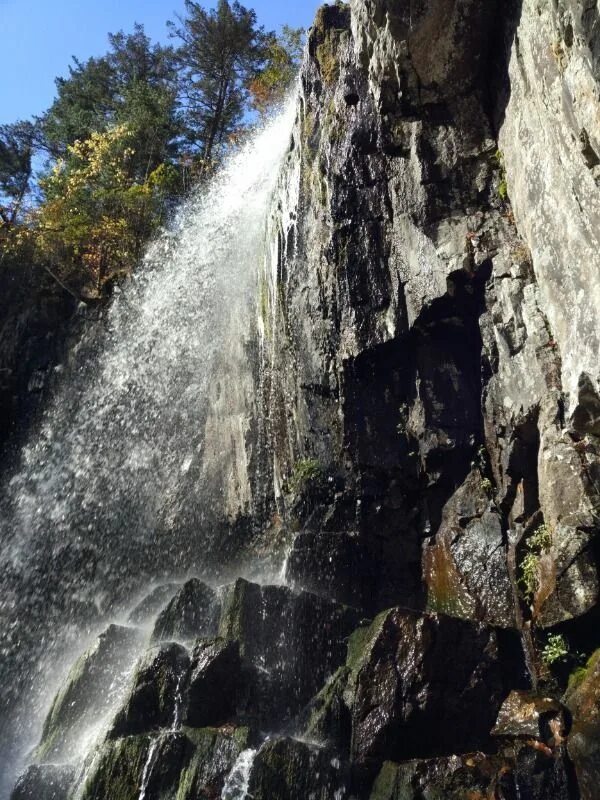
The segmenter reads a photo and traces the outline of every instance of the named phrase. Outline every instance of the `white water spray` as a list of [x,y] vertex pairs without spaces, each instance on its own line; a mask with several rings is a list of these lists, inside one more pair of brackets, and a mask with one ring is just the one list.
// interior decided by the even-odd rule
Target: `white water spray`
[[[265,224],[281,163],[289,146],[296,104],[292,102],[259,134],[232,157],[214,181],[186,203],[171,228],[154,243],[137,273],[71,356],[61,383],[38,428],[23,450],[18,468],[0,492],[0,651],[4,656],[0,674],[4,688],[0,690],[0,775],[15,773],[13,742],[29,738],[49,700],[43,694],[42,652],[49,663],[66,649],[65,630],[69,629],[73,649],[81,649],[81,630],[100,630],[104,620],[147,582],[196,567],[191,558],[201,558],[210,542],[201,545],[203,513],[220,498],[202,495],[201,469],[208,458],[204,433],[216,364],[227,359],[228,335],[249,331],[255,310],[258,268],[264,259]],[[15,710],[24,699],[26,709],[15,724]],[[37,715],[30,708],[39,704]]]
[[247,749],[240,754],[233,767],[226,781],[221,794],[221,800],[246,800],[248,796],[249,785],[252,768],[257,751],[252,749]]

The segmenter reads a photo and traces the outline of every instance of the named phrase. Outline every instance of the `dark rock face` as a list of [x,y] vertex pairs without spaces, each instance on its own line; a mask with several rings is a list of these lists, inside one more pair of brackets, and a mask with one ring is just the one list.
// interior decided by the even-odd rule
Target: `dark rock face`
[[149,733],[163,728],[173,729],[179,724],[178,717],[183,706],[183,694],[190,664],[189,656],[186,649],[174,643],[150,651],[141,662],[137,669],[129,696],[115,720],[110,733],[111,738]]
[[184,585],[159,615],[154,628],[152,638],[153,642],[176,640],[191,640],[198,637],[215,635],[219,611],[219,606],[215,592],[207,585],[196,579],[192,579]]
[[590,660],[586,668],[578,671],[575,675],[566,697],[567,704],[573,716],[573,725],[568,738],[568,752],[574,763],[583,800],[592,800],[597,794],[600,783],[600,650]]
[[565,763],[560,759],[541,757],[531,748],[522,748],[515,757],[509,753],[505,755],[489,756],[478,753],[441,759],[408,762],[403,764],[385,763],[373,787],[369,800],[412,800],[417,797],[429,800],[460,800],[499,797],[509,800],[524,798],[531,800],[567,800],[572,797]]
[[320,689],[328,676],[344,663],[346,656],[346,641],[360,620],[360,614],[352,609],[304,592],[297,595],[285,587],[267,586],[263,587],[241,580],[227,588],[223,597],[223,609],[219,632],[223,638],[237,640],[243,657],[263,675],[265,689],[260,701],[261,713],[268,719],[288,719],[300,710]]
[[356,764],[369,768],[386,759],[400,759],[465,752],[489,745],[489,733],[496,718],[502,695],[502,683],[499,667],[497,641],[492,630],[478,625],[440,616],[423,616],[400,610],[393,610],[380,616],[369,631],[363,651],[353,668],[354,694],[352,712],[352,758]]
[[346,782],[347,777],[331,753],[291,739],[280,739],[265,744],[258,753],[253,764],[248,790],[248,796],[260,800],[304,800],[309,797],[319,800],[329,800],[333,798],[344,800],[347,796]]
[[178,584],[173,583],[156,587],[152,592],[142,599],[129,615],[128,620],[129,624],[136,625],[145,625],[154,620],[159,612],[164,609],[173,598],[180,587]]
[[69,791],[75,780],[76,774],[75,769],[69,766],[59,766],[46,765],[42,766],[31,766],[19,780],[11,796],[11,800],[67,800]]
[[221,640],[199,642],[192,654],[187,693],[187,710],[185,718],[185,724],[195,728],[222,725],[235,719],[244,687],[244,678],[238,642]]
[[94,646],[80,658],[71,670],[64,686],[57,695],[45,723],[41,742],[36,751],[36,758],[40,761],[50,761],[70,759],[79,742],[79,738],[88,731],[90,726],[101,721],[110,711],[113,703],[124,694],[127,684],[127,674],[141,648],[143,638],[137,629],[111,626],[98,640]]

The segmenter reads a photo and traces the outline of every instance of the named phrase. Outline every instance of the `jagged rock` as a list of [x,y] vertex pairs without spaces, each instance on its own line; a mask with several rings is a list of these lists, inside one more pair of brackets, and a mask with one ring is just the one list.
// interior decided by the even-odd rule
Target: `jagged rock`
[[177,800],[211,800],[220,796],[226,779],[231,772],[241,754],[249,748],[253,741],[248,728],[210,729],[187,731],[187,735],[194,748],[192,756],[180,777]]
[[423,573],[428,589],[428,605],[431,610],[462,618],[481,621],[501,627],[515,627],[515,596],[513,584],[509,575],[504,533],[500,514],[490,507],[489,491],[479,470],[473,470],[463,485],[445,505],[439,533],[424,549]]
[[340,751],[349,756],[351,738],[352,724],[351,713],[344,696],[350,675],[350,667],[344,666],[335,673],[311,703],[304,715],[303,735],[310,741],[317,741],[334,746]]
[[204,583],[197,579],[192,579],[183,586],[157,618],[152,636],[152,642],[179,640],[184,641],[202,637],[215,636],[219,611],[219,605],[216,592]]
[[522,747],[515,756],[511,753],[490,756],[477,753],[438,759],[400,763],[386,762],[379,773],[370,796],[370,800],[412,800],[417,797],[426,800],[482,800],[488,798],[502,798],[506,800],[568,800],[572,797],[566,764],[560,759],[538,757],[534,749]]
[[225,589],[222,600],[223,608],[219,632],[222,638],[239,641],[241,655],[264,676],[263,696],[260,701],[262,714],[273,715],[279,722],[293,715],[317,693],[327,678],[344,662],[346,655],[346,640],[361,618],[356,610],[305,592],[296,594],[286,587],[274,586],[260,586],[241,579]]
[[324,531],[320,533],[302,532],[296,537],[287,562],[286,579],[294,587],[318,594],[361,609],[370,604],[374,593],[375,567],[369,550],[359,538],[350,534]]
[[496,719],[502,696],[502,685],[496,636],[492,629],[476,624],[438,615],[421,615],[398,608],[379,615],[364,637],[364,641],[353,661],[349,687],[352,692],[352,760],[367,771],[384,759],[424,757],[483,749],[490,744],[489,733]]
[[86,779],[81,796],[82,800],[138,800],[143,797],[147,800],[175,800],[177,793],[180,774],[190,754],[190,742],[182,733],[167,733],[156,737],[142,736],[133,736],[107,743],[101,750],[98,761],[91,773]]
[[185,648],[177,644],[167,644],[150,650],[139,663],[128,698],[114,720],[109,736],[115,738],[174,728],[183,712],[184,694],[190,663],[189,655]]
[[185,716],[185,724],[197,728],[222,725],[234,719],[244,687],[244,678],[238,642],[222,640],[198,642],[192,653],[187,693],[187,710]]
[[163,610],[180,588],[179,584],[173,583],[158,586],[139,603],[131,612],[128,617],[128,623],[134,625],[146,625],[154,621],[159,612]]
[[71,670],[62,689],[57,694],[44,725],[41,742],[35,752],[36,761],[70,759],[77,750],[81,738],[85,738],[96,726],[100,730],[115,703],[125,694],[129,674],[142,645],[143,637],[139,630],[112,625],[100,636],[95,644],[79,659]]
[[594,800],[597,796],[600,779],[600,651],[596,651],[585,668],[579,669],[572,678],[565,700],[573,718],[573,724],[568,739],[568,752],[575,766],[582,800]]
[[76,774],[76,769],[68,765],[42,765],[40,766],[31,766],[18,781],[11,795],[11,800],[67,800],[71,788],[75,780]]
[[493,736],[513,738],[524,737],[545,743],[552,747],[559,746],[563,743],[566,730],[566,723],[564,713],[564,709],[559,702],[551,698],[537,696],[531,692],[519,691],[513,691],[502,705],[496,724],[492,731]]
[[310,797],[316,800],[344,800],[347,796],[347,777],[340,763],[330,751],[314,747],[299,741],[287,738],[267,741],[260,749],[253,762],[248,789],[248,796],[258,800],[305,800]]

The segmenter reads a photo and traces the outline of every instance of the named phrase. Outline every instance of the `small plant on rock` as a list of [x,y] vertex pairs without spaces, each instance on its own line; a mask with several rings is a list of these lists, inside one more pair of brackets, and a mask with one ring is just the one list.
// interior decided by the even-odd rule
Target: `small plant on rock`
[[568,642],[564,636],[560,634],[553,634],[548,637],[547,642],[542,652],[542,662],[548,666],[552,666],[567,659],[570,654]]
[[526,547],[527,551],[521,562],[520,567],[521,574],[519,581],[523,590],[524,597],[528,602],[532,602],[539,587],[539,567],[540,557],[551,548],[553,538],[551,528],[546,524],[541,524],[533,533],[526,542]]
[[299,460],[295,465],[292,474],[289,478],[286,485],[287,490],[292,493],[298,494],[310,484],[316,482],[322,477],[323,471],[321,466],[318,460],[311,458]]

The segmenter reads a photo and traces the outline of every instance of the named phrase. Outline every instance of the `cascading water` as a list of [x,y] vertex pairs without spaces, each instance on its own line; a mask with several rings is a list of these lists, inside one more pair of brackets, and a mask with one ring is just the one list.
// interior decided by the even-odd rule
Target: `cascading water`
[[[252,327],[258,266],[263,256],[266,217],[282,160],[289,145],[295,107],[292,101],[255,138],[232,157],[212,184],[188,201],[169,230],[152,245],[140,269],[75,352],[36,431],[22,451],[18,468],[5,483],[2,491],[0,636],[2,689],[0,772],[8,782],[0,789],[2,799],[18,765],[13,743],[28,745],[64,668],[68,649],[82,650],[106,619],[153,579],[199,571],[211,542],[205,531],[219,497],[210,496],[201,484],[208,453],[205,432],[220,353],[226,359],[231,336],[245,337]],[[218,386],[217,393],[227,396],[228,386]]]

